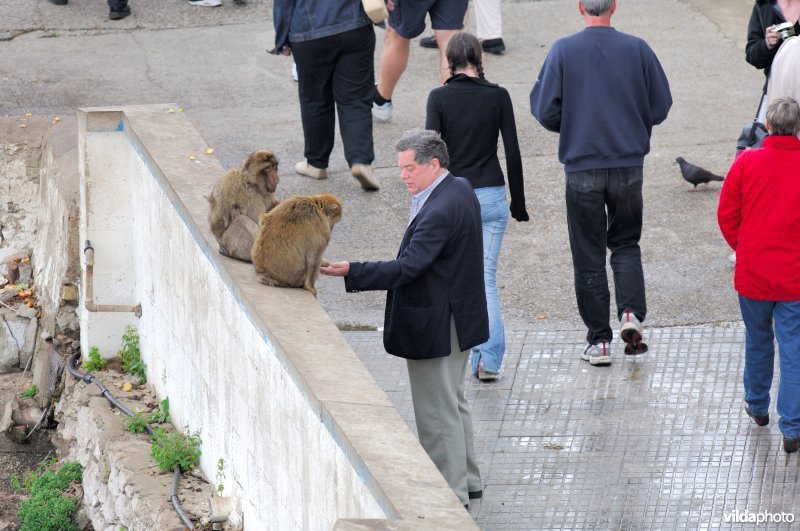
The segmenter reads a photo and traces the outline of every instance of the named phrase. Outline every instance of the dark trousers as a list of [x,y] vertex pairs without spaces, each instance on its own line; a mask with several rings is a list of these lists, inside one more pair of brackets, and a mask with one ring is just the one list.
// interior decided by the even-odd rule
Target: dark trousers
[[372,24],[332,36],[291,44],[298,73],[299,95],[305,144],[304,154],[308,163],[317,168],[327,168],[334,143],[335,125],[335,104],[339,117],[339,126],[347,162],[350,166],[357,163],[372,164],[374,157],[373,142],[372,101],[374,86],[374,62],[375,36]]
[[128,0],[108,0],[107,2],[109,7],[111,11],[118,11],[116,12],[122,11],[126,8],[128,4]]
[[610,265],[613,270],[618,320],[627,307],[642,321],[646,318],[645,289],[639,242],[641,236],[643,203],[642,199],[643,167],[630,167],[572,172],[566,172],[566,200],[569,237],[573,261],[575,288],[579,313],[588,330],[587,341],[592,344],[613,339],[609,323],[610,294],[606,272],[606,247],[611,251]]

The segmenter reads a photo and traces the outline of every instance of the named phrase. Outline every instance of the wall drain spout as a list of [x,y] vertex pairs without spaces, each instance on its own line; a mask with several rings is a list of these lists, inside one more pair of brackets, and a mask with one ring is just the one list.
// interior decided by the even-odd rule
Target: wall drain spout
[[142,308],[141,304],[133,305],[99,305],[94,302],[93,297],[93,279],[94,251],[90,241],[86,240],[84,249],[86,269],[85,308],[90,312],[133,312],[139,319],[142,315]]

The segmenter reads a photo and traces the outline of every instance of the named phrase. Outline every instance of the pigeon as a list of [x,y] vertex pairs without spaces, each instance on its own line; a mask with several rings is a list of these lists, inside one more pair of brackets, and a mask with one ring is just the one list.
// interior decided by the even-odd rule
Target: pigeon
[[675,161],[680,167],[683,178],[688,182],[694,185],[694,188],[687,191],[695,191],[698,184],[708,183],[711,181],[724,181],[724,177],[712,173],[700,167],[688,162],[682,157],[678,156]]

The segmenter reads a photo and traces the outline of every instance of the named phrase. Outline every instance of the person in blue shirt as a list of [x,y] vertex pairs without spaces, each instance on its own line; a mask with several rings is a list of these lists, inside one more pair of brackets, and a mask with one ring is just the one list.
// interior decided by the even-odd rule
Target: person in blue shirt
[[643,354],[647,349],[641,324],[647,312],[641,254],[643,159],[649,151],[652,128],[666,119],[672,103],[668,80],[655,54],[643,39],[614,30],[610,20],[616,9],[616,0],[580,0],[578,7],[585,23],[583,31],[556,41],[548,54],[530,96],[531,113],[546,129],[560,134],[558,156],[565,167],[567,218],[578,310],[588,330],[581,358],[593,365],[611,364],[609,315],[610,297],[606,272],[606,247],[611,251],[610,263],[614,276],[617,316],[620,320],[620,339],[625,342],[625,354]]

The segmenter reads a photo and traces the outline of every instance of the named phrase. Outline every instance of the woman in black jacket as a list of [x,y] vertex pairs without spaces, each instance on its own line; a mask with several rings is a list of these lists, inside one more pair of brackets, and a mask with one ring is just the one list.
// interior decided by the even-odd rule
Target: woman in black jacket
[[[746,47],[746,61],[758,69],[764,69],[768,81],[771,66],[774,58],[783,41],[775,30],[775,26],[789,21],[793,22],[795,34],[800,35],[800,24],[798,20],[800,16],[800,0],[756,0],[748,27],[748,37]],[[767,81],[764,90],[766,94]]]
[[522,166],[511,99],[506,89],[484,80],[481,44],[475,36],[468,33],[458,33],[449,40],[446,53],[451,76],[443,86],[432,90],[427,101],[426,129],[439,131],[448,148],[450,161],[449,170],[452,175],[468,178],[480,202],[483,233],[484,275],[491,336],[487,342],[472,349],[471,371],[481,380],[493,380],[498,377],[505,348],[504,328],[499,303],[496,276],[498,258],[509,215],[505,191],[505,180],[497,155],[499,134],[502,134],[505,149],[508,180],[511,198],[510,208],[511,216],[519,222],[530,220],[525,205]]

